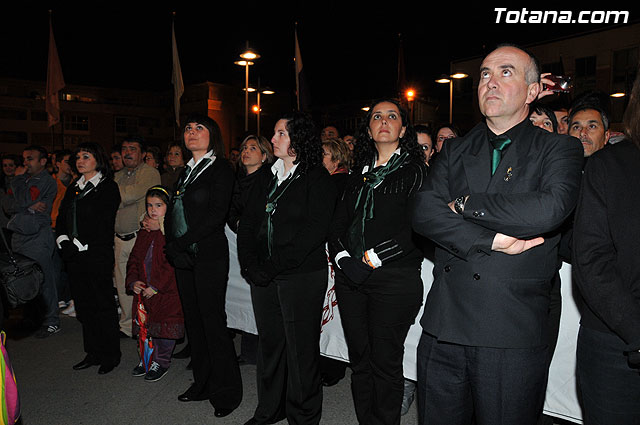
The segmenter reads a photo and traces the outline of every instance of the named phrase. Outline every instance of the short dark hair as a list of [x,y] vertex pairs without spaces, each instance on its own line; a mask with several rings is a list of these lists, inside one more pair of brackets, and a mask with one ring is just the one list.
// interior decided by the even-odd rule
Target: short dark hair
[[546,115],[552,123],[552,128],[554,133],[557,133],[558,129],[558,123],[557,119],[553,110],[545,105],[535,101],[530,105],[529,112],[529,117],[534,112],[540,115]]
[[415,125],[414,127],[416,134],[425,134],[432,138],[431,130],[429,127],[429,126],[422,124],[417,124],[419,125]]
[[5,153],[1,155],[0,160],[9,160],[13,161],[15,166],[22,164],[23,160],[22,159],[19,155],[7,153]]
[[[147,152],[147,145],[143,137],[138,135],[129,135],[123,140],[123,144],[125,142],[134,143],[138,143],[140,147],[141,152]],[[122,147],[122,143],[120,146]]]
[[61,162],[64,157],[68,155],[73,155],[73,153],[71,150],[67,149],[61,149],[63,150],[56,151],[56,162]]
[[182,128],[183,134],[183,144],[184,142],[184,133],[187,125],[193,122],[203,125],[208,129],[210,135],[209,140],[208,150],[213,150],[213,153],[218,157],[224,157],[224,145],[220,128],[215,120],[203,114],[191,114],[186,119]]
[[43,159],[44,158],[48,160],[48,151],[43,147],[39,145],[29,145],[23,149],[23,153],[25,151],[35,151],[39,152],[39,159]]
[[110,153],[121,153],[122,149],[122,143],[117,143],[119,144],[114,144],[111,148]]
[[[93,142],[84,142],[77,146],[75,153],[76,157],[79,152],[87,152],[93,155],[96,161],[96,171],[100,172],[103,176],[108,177],[112,177],[112,170],[109,164],[109,162],[104,149],[100,144]],[[76,161],[72,161],[72,168],[75,173],[78,173],[76,166]]]
[[610,122],[608,114],[603,104],[605,99],[609,100],[604,94],[594,91],[590,91],[582,94],[574,100],[570,107],[569,116],[569,126],[576,113],[587,110],[596,110],[600,115],[605,131],[608,131]]

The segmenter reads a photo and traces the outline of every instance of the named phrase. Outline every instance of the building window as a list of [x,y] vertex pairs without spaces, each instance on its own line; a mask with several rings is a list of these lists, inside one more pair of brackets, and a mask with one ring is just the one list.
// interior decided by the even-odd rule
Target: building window
[[65,130],[89,131],[89,120],[88,116],[74,115],[69,115],[64,117],[64,126]]
[[27,111],[24,109],[4,108],[0,108],[0,119],[13,120],[27,120]]
[[596,58],[594,55],[589,57],[577,58],[575,61],[575,70],[574,93],[577,95],[583,92],[595,90],[596,88]]
[[120,116],[115,118],[115,132],[123,134],[136,134],[139,132],[138,129],[139,127],[138,118],[134,117],[124,117]]
[[48,114],[44,111],[36,110],[38,111],[31,111],[31,120],[34,121],[47,121],[48,119]]
[[27,132],[25,132],[0,131],[0,143],[22,144],[26,144],[28,140]]

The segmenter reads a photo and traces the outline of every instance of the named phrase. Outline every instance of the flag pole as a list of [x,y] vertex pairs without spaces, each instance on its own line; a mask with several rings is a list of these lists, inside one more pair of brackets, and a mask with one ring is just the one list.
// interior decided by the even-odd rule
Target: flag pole
[[300,111],[300,96],[299,71],[298,56],[300,55],[299,50],[299,46],[297,34],[297,22],[295,22],[294,34],[295,42],[294,68],[296,77],[296,90],[297,106],[297,110]]

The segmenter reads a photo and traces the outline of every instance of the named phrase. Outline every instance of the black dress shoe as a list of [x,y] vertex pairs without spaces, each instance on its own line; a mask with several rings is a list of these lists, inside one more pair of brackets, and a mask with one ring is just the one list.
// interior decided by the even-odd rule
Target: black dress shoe
[[86,356],[82,361],[72,366],[73,370],[81,370],[86,369],[90,367],[99,365],[100,363],[99,361],[95,360],[88,356]]
[[197,392],[198,390],[194,389],[194,388],[193,384],[189,389],[182,394],[178,396],[178,400],[182,402],[200,401],[208,399],[210,397],[204,397],[200,396]]
[[119,365],[120,361],[118,360],[119,361],[105,363],[101,364],[99,369],[98,370],[98,374],[104,375],[112,371],[115,367]]
[[174,353],[172,357],[178,359],[182,359],[189,358],[191,354],[191,349],[189,343],[187,343],[185,347],[180,351],[176,353]]
[[214,416],[220,418],[225,417],[232,413],[235,409],[221,408],[215,408],[214,411]]

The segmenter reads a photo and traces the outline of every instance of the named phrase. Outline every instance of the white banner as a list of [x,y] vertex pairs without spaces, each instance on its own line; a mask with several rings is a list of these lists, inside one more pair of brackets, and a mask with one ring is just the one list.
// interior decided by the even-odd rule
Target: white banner
[[[549,380],[544,408],[546,414],[582,424],[581,410],[578,403],[575,373],[575,354],[580,315],[573,297],[571,278],[571,266],[564,263],[560,271],[562,286],[562,312],[558,342],[549,372]],[[226,235],[229,241],[230,259],[229,284],[227,290],[226,307],[228,327],[257,334],[249,286],[247,282],[241,277],[237,254],[236,235],[226,226]],[[323,355],[340,360],[348,361],[348,351],[342,328],[334,287],[334,271],[329,265],[329,282],[323,310],[320,350]],[[419,322],[424,308],[424,302],[405,340],[404,374],[407,379],[416,380],[417,374],[416,357],[417,347],[422,331]],[[421,275],[424,286],[424,299],[433,282],[433,262],[423,259]]]

